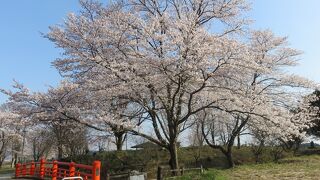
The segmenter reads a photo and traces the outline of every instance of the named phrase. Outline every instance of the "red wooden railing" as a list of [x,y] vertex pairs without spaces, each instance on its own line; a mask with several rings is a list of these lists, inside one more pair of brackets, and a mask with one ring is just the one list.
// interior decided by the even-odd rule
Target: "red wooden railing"
[[85,180],[100,180],[100,172],[101,162],[99,161],[94,161],[92,165],[89,165],[77,164],[73,162],[59,162],[57,161],[47,162],[43,159],[41,159],[40,162],[33,162],[21,164],[20,163],[16,164],[15,175],[16,178],[25,177],[34,177],[42,179],[47,178],[52,178],[52,180],[57,180],[62,179],[66,177],[74,177],[76,176],[81,177]]

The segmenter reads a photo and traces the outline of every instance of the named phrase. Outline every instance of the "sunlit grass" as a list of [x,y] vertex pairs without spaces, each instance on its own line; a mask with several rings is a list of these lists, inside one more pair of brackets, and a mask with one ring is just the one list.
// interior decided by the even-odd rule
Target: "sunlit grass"
[[14,168],[12,168],[8,165],[3,165],[0,169],[0,174],[6,174],[13,173],[14,172]]
[[252,165],[243,165],[233,168],[234,169],[220,170],[210,169],[201,175],[197,174],[189,174],[181,177],[175,179],[182,180],[196,179],[203,180],[235,180],[240,180],[257,179],[261,180],[280,179],[286,180],[287,179],[320,179],[320,173],[319,175],[320,165],[320,155],[313,155],[311,156],[305,156],[288,158],[281,160],[277,163],[268,163]]
[[296,157],[285,159],[277,163],[270,163],[254,165],[246,165],[240,166],[236,168],[222,171],[223,175],[229,179],[319,179],[320,160],[320,156],[316,155],[311,156]]
[[214,170],[209,170],[211,171],[206,171],[203,173],[202,174],[198,173],[187,173],[186,175],[174,178],[171,179],[178,180],[197,180],[208,179],[212,180],[214,179],[223,180],[226,178],[222,177],[218,179],[219,174]]

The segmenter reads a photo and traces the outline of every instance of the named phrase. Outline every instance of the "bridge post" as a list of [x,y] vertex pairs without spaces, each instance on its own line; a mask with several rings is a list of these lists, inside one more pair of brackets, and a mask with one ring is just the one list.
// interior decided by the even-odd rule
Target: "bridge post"
[[58,168],[58,164],[56,160],[54,162],[53,160],[52,173],[52,180],[57,180]]
[[44,178],[45,174],[45,159],[41,158],[40,163],[40,171],[39,172],[40,178]]
[[17,163],[15,169],[16,167],[15,172],[15,176],[16,178],[20,176],[20,168],[21,164],[19,163]]
[[31,163],[30,171],[30,175],[33,176],[34,176],[35,172],[35,164],[33,160]]
[[72,161],[69,165],[69,175],[70,177],[74,177],[75,175],[75,163],[73,162]]
[[100,176],[101,162],[99,161],[94,161],[93,163],[92,176],[92,180],[100,180]]

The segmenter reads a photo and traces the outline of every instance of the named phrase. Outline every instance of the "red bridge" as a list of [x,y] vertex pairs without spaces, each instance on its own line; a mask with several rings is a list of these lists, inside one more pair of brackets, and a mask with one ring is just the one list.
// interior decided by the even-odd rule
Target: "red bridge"
[[100,173],[101,161],[94,161],[92,165],[77,164],[73,162],[59,162],[57,161],[47,162],[43,159],[41,159],[40,162],[33,162],[21,164],[16,164],[15,174],[15,178],[23,178],[25,177],[41,179],[46,179],[50,178],[53,180],[57,180],[65,178],[68,179],[72,179],[95,180],[100,180]]

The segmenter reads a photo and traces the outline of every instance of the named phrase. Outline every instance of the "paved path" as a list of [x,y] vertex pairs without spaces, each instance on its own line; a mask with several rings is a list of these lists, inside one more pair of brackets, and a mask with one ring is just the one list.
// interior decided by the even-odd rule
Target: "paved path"
[[[11,180],[13,176],[13,174],[0,174],[0,180]],[[20,179],[20,178],[17,180],[32,180],[30,179]]]
[[[0,180],[12,180],[12,174],[1,174],[0,176]],[[32,180],[30,179],[24,179],[19,178],[19,179],[16,180]]]
[[14,175],[12,174],[0,174],[0,180],[7,180],[12,179],[10,178]]

